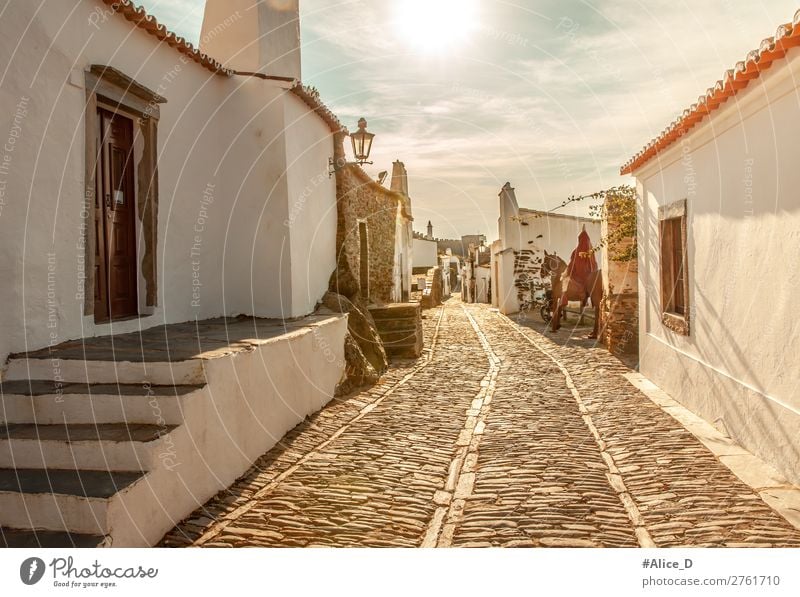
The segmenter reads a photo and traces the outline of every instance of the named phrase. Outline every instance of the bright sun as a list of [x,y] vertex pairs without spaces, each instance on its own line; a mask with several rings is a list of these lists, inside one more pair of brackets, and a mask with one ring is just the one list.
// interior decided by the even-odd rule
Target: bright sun
[[428,54],[443,54],[468,38],[478,28],[478,0],[395,0],[393,24],[398,36],[418,51]]

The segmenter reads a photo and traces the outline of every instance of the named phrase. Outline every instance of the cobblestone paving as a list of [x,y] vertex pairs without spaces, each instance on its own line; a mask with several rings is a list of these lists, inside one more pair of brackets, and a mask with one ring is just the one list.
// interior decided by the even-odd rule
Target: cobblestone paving
[[478,546],[637,546],[637,541],[629,515],[607,477],[609,470],[561,373],[554,364],[510,326],[502,325],[497,314],[470,306],[495,353],[500,357],[502,364],[485,432],[480,444],[475,486],[472,495],[466,502],[463,518],[453,541],[453,545]]
[[517,325],[483,305],[464,305],[452,298],[444,307],[426,312],[424,323],[426,354],[418,361],[395,366],[374,388],[333,402],[290,432],[237,483],[219,494],[164,537],[163,546],[473,546],[800,545],[800,534],[741,482],[681,426],[620,376],[629,370],[606,352],[583,342],[566,342],[563,335],[552,341],[531,328]]
[[644,396],[621,376],[630,370],[603,349],[588,341],[570,342],[553,342],[526,328],[526,335],[555,357],[568,371],[581,395],[608,450],[618,464],[628,490],[638,506],[651,537],[658,546],[720,546],[737,547],[800,546],[800,532],[778,515],[748,486],[743,483],[679,423]]

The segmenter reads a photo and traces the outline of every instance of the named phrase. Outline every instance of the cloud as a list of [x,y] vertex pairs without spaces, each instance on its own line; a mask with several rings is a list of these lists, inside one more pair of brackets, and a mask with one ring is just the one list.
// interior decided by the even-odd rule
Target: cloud
[[[432,220],[438,232],[496,234],[497,195],[502,184],[511,180],[522,205],[539,208],[560,204],[568,195],[590,192],[624,182],[617,174],[620,166],[765,37],[773,34],[778,24],[789,20],[795,9],[793,0],[600,0],[566,3],[561,0],[539,0],[534,10],[519,3],[481,0],[481,24],[468,41],[448,55],[426,56],[414,51],[391,26],[393,0],[301,0],[304,79],[319,88],[325,102],[351,127],[363,115],[376,136],[373,152],[375,175],[397,158],[406,162],[417,221]],[[200,30],[203,0],[147,0],[145,6],[181,35]]]

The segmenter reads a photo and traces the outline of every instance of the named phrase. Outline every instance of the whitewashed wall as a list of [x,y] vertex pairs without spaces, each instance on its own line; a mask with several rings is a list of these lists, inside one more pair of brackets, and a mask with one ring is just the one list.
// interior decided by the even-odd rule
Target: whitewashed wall
[[296,96],[286,95],[285,100],[285,130],[287,153],[288,188],[290,220],[292,292],[292,304],[291,317],[301,316],[313,310],[317,302],[327,290],[331,274],[336,265],[336,233],[337,227],[336,186],[335,179],[328,175],[328,160],[331,155],[333,141],[328,126]]
[[[675,145],[636,173],[640,195],[639,228],[640,365],[642,373],[678,400],[782,470],[795,483],[800,482],[800,319],[797,314],[800,289],[800,168],[798,80],[800,73],[800,55],[793,51],[787,65],[780,62]],[[687,337],[675,334],[660,324],[658,206],[688,198],[688,266],[691,334]]]
[[437,242],[417,238],[413,238],[413,246],[412,268],[424,267],[432,268],[438,265]]
[[475,280],[476,284],[475,293],[475,302],[482,303],[489,303],[489,287],[491,279],[491,267],[481,266],[475,268]]
[[392,300],[397,303],[407,301],[411,290],[413,261],[413,238],[412,221],[405,216],[405,209],[402,202],[398,202],[397,208],[395,230],[395,242],[393,276]]
[[[335,232],[335,189],[327,179],[318,184],[292,227],[286,225],[295,197],[333,152],[330,132],[290,92],[267,81],[241,77],[225,78],[211,73],[93,0],[70,3],[48,0],[40,11],[34,3],[18,3],[0,19],[0,55],[6,57],[8,69],[0,83],[0,133],[4,142],[13,129],[16,139],[13,151],[0,151],[0,159],[10,158],[10,170],[3,177],[0,221],[0,305],[0,363],[8,353],[37,348],[70,339],[110,333],[111,325],[95,325],[93,317],[83,317],[83,299],[76,297],[84,251],[80,249],[84,184],[84,70],[92,64],[110,65],[167,98],[159,123],[158,305],[149,316],[114,325],[114,331],[128,331],[161,323],[244,313],[269,317],[307,314],[323,292],[334,265],[332,243]],[[199,270],[199,300],[193,296],[193,269]],[[15,106],[24,101],[26,114],[15,123]],[[190,254],[199,234],[200,257]]]
[[[551,214],[537,217],[537,212],[522,208],[519,213],[527,225],[521,224],[519,234],[520,240],[518,249],[544,249],[551,253],[555,253],[567,262],[569,262],[572,251],[576,248],[579,235],[584,226],[594,246],[601,242],[601,226],[600,221],[591,219],[559,214]],[[598,265],[602,261],[599,253],[597,257]]]

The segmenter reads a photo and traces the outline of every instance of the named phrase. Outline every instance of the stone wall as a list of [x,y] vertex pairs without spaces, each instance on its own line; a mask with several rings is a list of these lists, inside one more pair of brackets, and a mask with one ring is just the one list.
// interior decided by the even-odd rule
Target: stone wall
[[[380,305],[391,302],[394,279],[396,222],[403,207],[403,196],[384,187],[376,182],[357,165],[347,163],[336,172],[338,212],[337,241],[337,269],[331,282],[331,290],[352,299],[357,294],[362,295],[359,281],[360,263],[360,241],[359,224],[366,221],[369,256],[369,301]],[[343,162],[342,138],[338,138],[336,145],[336,158]]]
[[541,276],[541,266],[543,262],[543,251],[522,250],[520,251],[514,251],[514,285],[516,289],[520,312],[530,308],[533,302],[534,294],[539,291],[546,289],[549,285],[549,279],[543,279]]
[[[603,329],[602,338],[609,351],[616,354],[638,355],[638,259],[620,261],[619,257],[627,252],[634,241],[630,238],[612,243],[605,252],[603,262],[604,294],[602,314]],[[619,226],[614,213],[609,213],[603,221],[602,228],[603,238],[609,238]]]
[[428,270],[426,277],[426,287],[422,295],[421,303],[423,308],[429,309],[442,304],[444,296],[444,283],[441,268],[437,266]]

